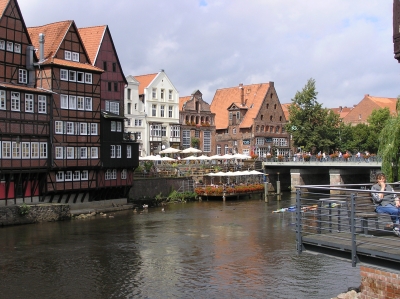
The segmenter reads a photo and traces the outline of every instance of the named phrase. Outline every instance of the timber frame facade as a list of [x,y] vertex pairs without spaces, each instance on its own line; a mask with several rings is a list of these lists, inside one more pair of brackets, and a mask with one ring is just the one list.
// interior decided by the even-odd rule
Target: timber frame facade
[[[85,44],[74,21],[66,21],[30,28],[26,27],[16,0],[3,1],[0,23],[0,133],[0,203],[13,204],[24,202],[57,202],[70,203],[126,197],[133,178],[132,172],[138,163],[137,144],[133,138],[124,136],[123,115],[112,113],[105,113],[106,102],[102,90],[104,70],[93,61],[88,53],[89,45],[97,42],[97,48],[101,49],[103,40],[89,41]],[[117,105],[122,107],[125,78],[119,65],[120,77],[116,80],[120,91],[117,96]],[[111,47],[115,55],[117,59],[115,48]],[[115,143],[110,146],[110,140]],[[108,40],[112,42],[110,34]]]

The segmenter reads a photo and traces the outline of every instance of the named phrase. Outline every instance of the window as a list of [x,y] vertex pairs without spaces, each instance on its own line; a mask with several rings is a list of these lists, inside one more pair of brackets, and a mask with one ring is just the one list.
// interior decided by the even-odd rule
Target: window
[[63,147],[57,147],[55,148],[56,152],[56,159],[63,159]]
[[46,113],[47,111],[47,97],[42,95],[39,95],[38,98],[38,113]]
[[69,81],[75,82],[76,80],[76,71],[69,71]]
[[71,109],[75,110],[76,108],[76,104],[77,104],[76,100],[76,96],[71,96],[70,94],[69,99],[69,109]]
[[122,130],[122,123],[121,122],[117,122],[117,132],[121,132]]
[[48,152],[47,147],[47,143],[42,143],[41,141],[40,146],[40,158],[47,158],[47,154]]
[[55,121],[55,134],[63,134],[63,122],[61,121]]
[[114,113],[115,114],[119,115],[119,102],[110,102],[109,104],[109,108],[110,112]]
[[87,159],[87,147],[80,147],[79,149],[80,155],[80,159]]
[[131,114],[131,103],[127,103],[127,114]]
[[160,107],[160,117],[165,117],[165,107],[166,106],[162,105]]
[[90,73],[85,73],[85,83],[90,84],[92,84],[92,74]]
[[136,132],[136,136],[137,140],[142,140],[141,136],[141,132]]
[[274,104],[274,108],[276,111],[277,107],[277,104]]
[[71,52],[69,51],[64,51],[64,59],[67,60],[71,60]]
[[14,52],[17,53],[21,53],[21,44],[17,43],[15,43],[14,46]]
[[173,90],[169,90],[169,100],[172,100]]
[[155,99],[156,99],[157,90],[158,89],[154,88],[152,90],[152,98]]
[[0,90],[0,109],[5,110],[6,108],[6,94],[5,90]]
[[161,129],[161,136],[165,137],[166,135],[166,126],[162,126]]
[[115,121],[111,121],[111,131],[114,132],[116,131],[116,122]]
[[256,138],[256,145],[264,145],[265,139],[263,138]]
[[61,95],[60,98],[61,103],[60,104],[62,109],[68,109],[68,95]]
[[112,65],[112,71],[115,72],[117,71],[117,66],[115,62],[113,62]]
[[228,145],[225,145],[225,149],[224,154],[228,154],[229,152]]
[[111,170],[109,169],[108,168],[105,174],[105,180],[110,180],[111,178]]
[[87,135],[87,123],[80,123],[80,135]]
[[2,157],[5,158],[11,158],[11,142],[7,141],[3,141],[2,144]]
[[203,151],[206,152],[211,152],[211,132],[209,131],[204,131],[203,134]]
[[7,42],[7,51],[13,52],[11,51],[13,51],[13,43],[11,42]]
[[20,111],[20,93],[15,92],[11,92],[11,111]]
[[111,158],[115,158],[115,145],[111,145],[110,148],[110,156]]
[[25,112],[34,112],[34,99],[32,94],[25,94]]
[[233,116],[232,112],[229,112],[229,120],[232,120]]
[[79,181],[80,179],[80,171],[74,171],[73,174],[73,180],[75,181]]
[[67,147],[67,151],[66,156],[67,159],[74,159],[74,147]]
[[131,89],[128,88],[127,91],[127,99],[131,99]]
[[236,128],[233,128],[232,131],[233,134],[236,134]]
[[108,84],[108,91],[111,91],[112,89],[112,82],[108,82],[107,86]]
[[239,120],[240,118],[240,113],[238,110],[236,113],[236,119]]
[[5,50],[5,41],[4,40],[0,40],[0,50]]
[[84,73],[82,72],[77,72],[77,82],[82,83],[84,83]]
[[27,70],[23,69],[19,69],[19,75],[18,79],[19,83],[26,84],[27,84],[28,80],[27,79]]
[[90,97],[86,97],[85,100],[85,110],[90,111],[92,111],[92,98]]
[[59,171],[58,173],[57,171],[56,177],[56,181],[59,182],[64,181],[64,173],[63,171]]
[[161,137],[161,125],[151,125],[150,128],[150,136]]
[[90,134],[93,135],[97,135],[98,133],[97,127],[98,129],[97,123],[91,123],[91,130]]
[[127,149],[126,147],[127,151],[127,158],[131,158],[132,156],[131,149],[131,145],[127,145]]
[[182,142],[183,148],[187,148],[190,147],[190,130],[183,130],[182,133]]
[[31,158],[39,158],[39,143],[37,142],[32,142],[31,145]]
[[127,177],[127,170],[125,169],[124,168],[121,172],[121,179],[124,179],[124,181]]
[[157,106],[158,105],[154,104],[152,106],[152,116],[154,117],[158,114],[156,113],[157,111]]
[[135,112],[137,109],[137,104],[135,102],[134,107]]
[[103,70],[106,71],[107,71],[107,62],[105,61],[103,61]]
[[221,146],[219,145],[217,145],[217,155],[221,155]]
[[160,98],[163,99],[164,99],[164,89],[161,89],[161,93]]
[[75,52],[72,52],[72,60],[78,62],[79,62],[79,53]]
[[30,142],[22,142],[22,159],[29,159],[30,157]]
[[67,181],[72,181],[72,171],[66,171],[65,173],[64,180]]
[[135,126],[137,126],[141,127],[142,125],[142,120],[140,119],[135,119]]
[[116,179],[116,175],[117,173],[116,169],[113,169],[112,172],[111,177],[112,179]]
[[67,122],[66,129],[66,133],[69,135],[73,135],[74,133],[74,122]]
[[116,154],[117,158],[121,158],[121,145],[117,145],[116,148]]
[[80,96],[78,96],[77,99],[77,109],[80,110],[84,110],[85,108],[85,101],[84,97]]
[[118,83],[116,82],[114,82],[114,91],[117,92],[118,90]]
[[91,157],[92,159],[97,158],[98,158],[98,148],[96,147],[91,147]]
[[68,81],[68,71],[64,69],[61,69],[60,72],[60,80],[67,81]]
[[171,126],[171,132],[170,136],[174,138],[179,138],[180,136],[180,127],[178,126]]
[[81,172],[81,180],[88,180],[88,172],[89,171],[85,170]]

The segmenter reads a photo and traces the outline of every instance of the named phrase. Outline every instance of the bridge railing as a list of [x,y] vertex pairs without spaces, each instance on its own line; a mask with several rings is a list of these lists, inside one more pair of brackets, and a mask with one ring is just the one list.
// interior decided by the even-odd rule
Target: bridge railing
[[272,157],[268,158],[264,157],[258,158],[263,162],[341,162],[339,163],[348,162],[363,163],[378,162],[382,162],[382,158],[378,156],[363,157],[359,157],[353,156],[347,158],[341,157],[337,157],[333,158],[329,156],[324,157],[326,158],[315,156],[306,156],[308,157],[300,156],[301,157],[294,156],[290,157],[286,156],[282,157]]
[[[375,207],[372,201],[370,188],[372,184],[343,185],[339,188],[332,186],[296,186],[296,240],[298,254],[310,245],[316,248],[327,248],[348,253],[348,257],[354,267],[361,256],[374,256],[389,261],[400,263],[400,255],[398,250],[400,238],[393,232],[393,223],[388,214],[379,214],[374,211]],[[400,198],[400,192],[391,192],[397,194]]]

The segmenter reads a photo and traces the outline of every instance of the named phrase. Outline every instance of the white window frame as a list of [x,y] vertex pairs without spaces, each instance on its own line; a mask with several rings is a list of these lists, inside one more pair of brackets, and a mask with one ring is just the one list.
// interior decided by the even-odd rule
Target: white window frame
[[6,46],[6,50],[10,52],[13,52],[13,42],[9,41],[7,41]]
[[64,172],[62,171],[58,171],[56,174],[56,181],[59,182],[63,182],[64,180]]
[[86,97],[85,100],[85,110],[88,111],[92,111],[92,98],[90,97]]
[[65,181],[72,181],[72,171],[65,171],[64,180]]
[[117,158],[121,158],[122,153],[120,152],[122,152],[121,145],[116,145],[116,154]]
[[67,60],[71,60],[71,51],[66,51],[65,49],[64,54],[64,59]]
[[16,92],[11,92],[11,111],[20,111],[20,93]]
[[18,72],[18,82],[22,84],[27,84],[28,82],[28,73],[26,69],[19,69]]
[[84,83],[85,81],[85,74],[82,72],[77,72],[77,77],[76,79],[78,83]]
[[77,110],[85,110],[85,98],[82,96],[77,96]]
[[83,170],[81,173],[81,181],[86,180],[88,180],[88,170]]
[[105,173],[105,180],[110,180],[111,178],[111,170],[109,169],[107,169]]
[[111,131],[114,132],[116,131],[116,122],[115,121],[111,121]]
[[31,146],[30,142],[22,142],[21,145],[21,149],[22,159],[30,159],[30,146]]
[[7,159],[11,159],[11,142],[9,141],[3,141],[2,144],[2,158],[5,159],[3,158]]
[[172,100],[173,99],[172,95],[173,97],[173,90],[169,90],[169,100]]
[[173,117],[173,106],[169,106],[168,117],[171,118]]
[[110,145],[110,158],[115,158],[116,156],[116,152],[115,145]]
[[25,112],[28,112],[33,113],[34,111],[34,98],[33,94],[25,94]]
[[80,171],[74,171],[73,174],[73,181],[79,181],[80,179]]
[[60,97],[60,107],[63,109],[68,109],[68,104],[69,98],[68,100],[68,95],[61,94]]
[[80,147],[79,149],[80,155],[80,159],[87,159],[87,147]]
[[74,82],[76,82],[76,71],[70,70],[69,73],[69,81]]
[[79,135],[87,135],[87,123],[79,123]]
[[79,62],[79,53],[75,52],[72,52],[72,61]]
[[88,84],[92,84],[92,74],[90,73],[85,73],[85,83]]
[[127,145],[126,149],[127,151],[127,158],[131,158],[132,156],[132,149],[131,145]]
[[38,95],[38,113],[43,113],[43,114],[47,113],[47,96],[42,95]]
[[122,169],[121,172],[121,179],[126,180],[127,178],[127,169]]
[[39,147],[40,145],[40,158],[42,159],[46,159],[48,155],[48,147],[46,142],[40,142]]
[[31,158],[34,159],[38,159],[39,157],[39,142],[32,142],[31,145]]
[[55,147],[55,159],[63,159],[63,147]]
[[90,135],[98,135],[98,124],[96,123],[91,123],[90,126]]
[[72,110],[76,110],[77,101],[77,97],[73,95],[70,95],[69,98],[69,109]]
[[6,44],[4,40],[0,40],[0,50],[5,50],[5,44]]
[[90,149],[91,154],[91,158],[93,159],[97,159],[98,157],[98,148],[96,147],[91,147],[91,151]]
[[152,88],[152,99],[156,99],[157,97],[157,89],[156,88]]
[[115,123],[117,124],[117,132],[121,132],[122,130],[122,123],[120,122]]
[[115,179],[113,180],[117,179],[117,170],[115,169],[113,169],[111,175],[111,179]]
[[160,105],[160,117],[165,117],[165,105]]
[[75,123],[73,122],[66,122],[66,134],[69,135],[74,135],[74,129]]
[[157,115],[157,105],[156,104],[152,104],[152,117],[156,117]]
[[55,121],[54,130],[55,130],[55,134],[63,134],[64,132],[64,126],[63,121]]
[[15,43],[14,46],[14,52],[17,53],[21,53],[21,44],[17,43]]
[[67,81],[68,81],[68,70],[64,69],[60,69],[60,80]]
[[75,154],[75,148],[73,147],[67,147],[66,152],[66,159],[74,159],[75,157],[74,158]]
[[2,110],[6,110],[6,91],[4,90],[0,90],[0,109]]

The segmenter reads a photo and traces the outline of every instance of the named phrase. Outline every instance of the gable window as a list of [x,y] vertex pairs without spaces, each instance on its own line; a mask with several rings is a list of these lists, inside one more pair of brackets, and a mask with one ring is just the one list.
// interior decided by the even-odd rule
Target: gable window
[[5,41],[4,40],[0,40],[0,50],[5,50]]
[[115,72],[116,72],[117,68],[117,66],[115,62],[113,63],[112,64],[112,71]]
[[229,112],[229,120],[232,120],[233,116],[232,112]]
[[169,90],[169,100],[172,100],[173,90]]
[[27,84],[27,70],[23,69],[19,69],[19,78],[18,76],[19,80],[18,79],[19,83]]
[[0,109],[5,110],[6,108],[6,92],[4,90],[0,90]]
[[82,72],[77,72],[77,82],[82,83],[84,83],[84,73]]
[[131,90],[129,87],[127,90],[127,99],[129,99],[130,101],[131,97]]
[[11,111],[20,111],[20,93],[16,92],[11,92]]
[[11,51],[13,51],[13,43],[11,42],[7,42],[7,51],[13,52]]
[[85,83],[90,84],[92,84],[92,74],[90,73],[85,73]]
[[107,71],[107,62],[105,61],[103,61],[103,70],[106,71]]
[[164,89],[161,89],[161,93],[160,98],[163,99],[164,99]]
[[14,52],[17,53],[21,53],[21,44],[17,43],[15,43],[14,46]]
[[69,81],[75,82],[76,80],[76,71],[69,71]]
[[34,102],[33,95],[31,94],[25,94],[25,112],[34,112]]
[[152,91],[152,98],[155,99],[156,97],[157,92],[156,88],[153,88]]
[[154,104],[152,106],[152,116],[154,117],[158,114],[156,113],[157,111],[157,106],[158,105]]
[[118,83],[116,82],[114,82],[114,91],[118,91]]
[[79,62],[79,53],[75,52],[72,52],[72,60],[78,62]]
[[64,51],[64,59],[67,60],[71,60],[71,52],[69,51]]
[[68,81],[68,71],[64,69],[61,69],[60,72],[60,79],[66,81]]

